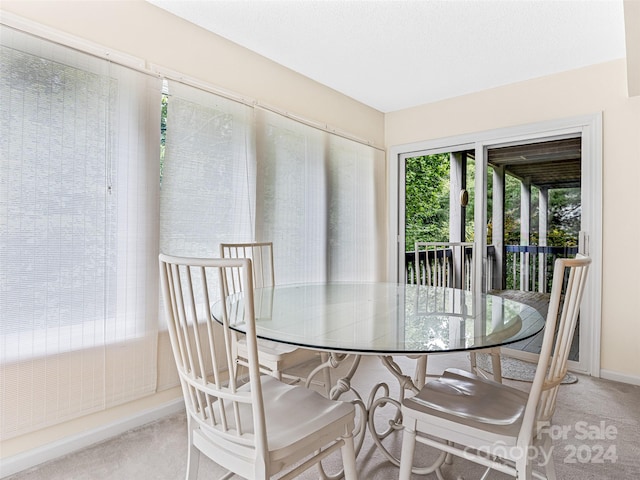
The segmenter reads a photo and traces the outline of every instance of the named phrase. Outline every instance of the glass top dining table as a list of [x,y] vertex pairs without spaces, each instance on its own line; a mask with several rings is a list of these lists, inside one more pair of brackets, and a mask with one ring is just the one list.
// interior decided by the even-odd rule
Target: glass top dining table
[[[390,283],[355,283],[339,282],[284,285],[254,289],[254,295],[257,337],[269,340],[315,350],[366,355],[405,355],[474,350],[501,346],[531,337],[542,330],[545,320],[537,310],[524,304],[495,295],[450,288]],[[230,327],[244,333],[242,296],[238,295],[235,299],[230,299]],[[219,318],[214,305],[213,316]]]
[[[426,372],[426,354],[485,349],[502,346],[534,336],[544,328],[545,319],[537,310],[522,303],[495,295],[450,288],[390,283],[353,283],[343,282],[284,285],[254,289],[255,326],[258,338],[329,353],[329,359],[322,362],[307,378],[307,383],[324,368],[337,368],[343,363],[349,366],[331,388],[330,398],[338,399],[351,393],[354,402],[362,411],[359,424],[354,432],[357,453],[362,448],[365,431],[370,431],[372,440],[388,460],[398,467],[400,459],[384,445],[384,440],[391,432],[400,430],[400,407],[406,392],[417,393],[424,383]],[[396,394],[385,381],[378,381],[371,388],[367,399],[351,383],[362,357],[369,355],[377,356],[384,367],[399,381]],[[230,328],[242,333],[246,331],[242,292],[229,297],[227,304]],[[414,378],[407,375],[395,360],[398,356],[406,356],[418,359]],[[387,418],[386,429],[379,432],[375,418],[386,415],[385,405],[393,405],[398,413]],[[419,470],[425,474],[434,471],[445,461],[442,456],[432,465]],[[221,322],[220,301],[212,307],[212,317]]]

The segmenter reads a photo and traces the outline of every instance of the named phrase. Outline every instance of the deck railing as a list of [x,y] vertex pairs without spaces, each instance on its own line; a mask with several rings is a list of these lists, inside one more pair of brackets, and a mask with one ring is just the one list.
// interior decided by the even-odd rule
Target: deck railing
[[473,254],[473,247],[456,245],[455,247],[444,247],[443,244],[438,244],[438,249],[419,250],[418,255],[418,266],[415,262],[415,251],[405,252],[405,262],[406,282],[409,284],[418,284],[418,274],[423,279],[423,283],[430,284],[426,277],[433,277],[442,276],[447,277],[434,282],[435,284],[442,285],[449,285],[458,277],[454,271],[454,253],[453,248],[464,248],[464,253],[462,263],[458,267],[465,277],[459,282],[465,287],[472,285],[472,278],[471,278]]
[[[549,292],[551,288],[551,275],[556,258],[574,257],[578,251],[578,247],[556,247],[528,245],[506,245],[505,250],[505,289],[514,290],[531,291],[545,293]],[[503,289],[503,285],[494,285],[493,273],[496,268],[496,262],[495,247],[490,245],[487,249],[487,259],[485,277],[487,281],[486,290]],[[450,249],[438,253],[437,259],[432,252],[419,251],[419,262],[422,266],[427,262],[452,262],[453,253]],[[415,284],[417,269],[415,263],[415,252],[405,252],[405,267],[406,283]],[[472,249],[468,248],[465,252],[465,262],[471,262]],[[471,278],[466,278],[463,282],[467,285],[471,284]],[[466,270],[470,276],[473,270],[469,268]]]
[[578,252],[578,247],[559,247],[528,245],[507,245],[505,249],[506,257],[506,288],[508,289],[546,293],[550,292],[554,262],[558,258],[574,257]]

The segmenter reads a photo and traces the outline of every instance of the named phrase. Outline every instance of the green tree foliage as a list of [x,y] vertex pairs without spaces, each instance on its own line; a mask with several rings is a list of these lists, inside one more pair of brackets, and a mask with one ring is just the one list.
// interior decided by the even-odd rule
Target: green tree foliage
[[569,188],[565,189],[557,189],[549,191],[549,215],[548,238],[548,245],[553,246],[577,246],[580,228],[581,218],[581,196],[580,188]]
[[[449,183],[450,157],[447,153],[408,158],[406,162],[405,235],[405,251],[413,251],[415,241],[449,241]],[[577,246],[580,223],[580,188],[574,189],[554,189],[549,191],[549,204],[547,246]],[[505,176],[505,245],[519,245],[525,242],[520,238],[521,214],[521,181],[510,175]],[[475,162],[469,158],[467,165],[467,188],[469,195],[469,202],[466,208],[465,241],[474,241],[475,173]],[[535,245],[539,243],[539,190],[532,186],[531,199],[531,233],[527,243]],[[488,202],[487,207],[487,241],[491,245],[493,232],[492,209],[492,168],[488,167],[487,172]]]
[[[581,217],[580,188],[564,189],[550,189],[548,195],[548,209],[547,246],[577,246]],[[524,243],[520,238],[520,213],[521,181],[507,174],[505,190],[505,245],[518,245]],[[532,186],[531,205],[531,233],[527,243],[533,245],[539,244],[539,190]]]
[[[468,193],[468,203],[465,209],[465,231],[462,240],[468,242],[474,242],[474,226],[475,204],[475,161],[469,157],[467,160],[467,170],[466,189]],[[490,175],[488,173],[488,178],[489,180],[487,184],[489,191],[488,198],[489,202],[487,206],[488,212],[487,219],[490,219],[492,200]]]
[[505,219],[504,234],[504,245],[516,245],[520,244],[520,228],[521,182],[510,175],[505,175],[505,202],[504,215]]
[[163,170],[164,164],[165,153],[166,143],[166,128],[168,100],[168,95],[164,94],[162,95],[161,112],[161,120],[160,129],[161,133],[160,156],[160,184],[162,185]]
[[413,251],[415,241],[448,241],[449,233],[449,153],[408,158],[406,162],[405,229],[406,251]]

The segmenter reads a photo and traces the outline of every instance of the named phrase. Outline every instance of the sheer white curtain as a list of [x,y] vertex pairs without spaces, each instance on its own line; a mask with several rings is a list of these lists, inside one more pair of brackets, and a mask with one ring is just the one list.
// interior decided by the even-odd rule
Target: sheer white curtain
[[279,283],[288,283],[320,281],[367,281],[380,280],[384,277],[385,165],[383,152],[373,148],[312,127],[269,111],[257,108],[256,113],[256,150],[258,166],[256,234],[259,240],[274,241],[274,260]]
[[159,140],[160,81],[106,61],[2,26],[0,69],[0,301],[0,401],[2,407],[1,438],[8,438],[153,393],[156,381],[157,267],[157,208]]

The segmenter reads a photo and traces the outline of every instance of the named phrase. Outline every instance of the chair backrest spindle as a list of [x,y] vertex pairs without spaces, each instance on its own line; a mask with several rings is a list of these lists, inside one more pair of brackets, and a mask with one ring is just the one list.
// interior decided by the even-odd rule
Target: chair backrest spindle
[[[187,259],[160,255],[160,271],[165,308],[168,313],[168,328],[176,363],[185,395],[187,410],[197,421],[234,440],[254,450],[266,449],[266,437],[255,341],[248,335],[250,381],[256,382],[250,391],[241,391],[234,375],[229,375],[229,365],[233,362],[232,343],[226,304],[227,282],[232,278],[228,273],[232,269],[241,291],[245,292],[248,284],[249,294],[243,296],[244,320],[247,324],[248,333],[254,332],[253,325],[254,320],[251,267],[251,259]],[[217,324],[210,314],[211,302],[221,302],[222,325]],[[242,419],[241,410],[248,407],[253,410],[254,418],[250,423]]]
[[[253,262],[252,258],[211,258],[207,259],[176,257],[160,254],[159,259],[161,285],[171,345],[183,392],[187,417],[188,440],[187,479],[196,477],[200,452],[232,473],[244,478],[266,479],[288,468],[287,473],[279,478],[292,478],[320,461],[337,448],[341,449],[346,480],[356,480],[354,436],[355,407],[350,403],[331,400],[310,389],[295,385],[290,385],[260,371],[255,321]],[[248,376],[237,377],[236,332],[234,327],[244,332],[243,364],[248,368]],[[264,263],[265,257],[256,252],[255,259]],[[267,432],[267,417],[272,428]]]
[[[252,282],[253,288],[258,288],[274,286],[275,282],[275,278],[273,264],[273,242],[254,242],[252,243],[224,243],[220,244],[220,256],[223,258],[248,258],[252,260],[252,264],[253,278]],[[227,272],[228,278],[227,280],[230,294],[240,291],[241,286],[238,269],[229,269]]]
[[539,361],[526,408],[521,435],[536,435],[536,431],[549,423],[555,410],[558,391],[562,380],[567,372],[567,362],[583,296],[591,259],[579,255],[574,259],[559,259],[555,261],[552,289]]

